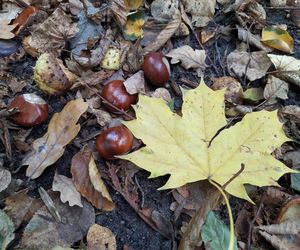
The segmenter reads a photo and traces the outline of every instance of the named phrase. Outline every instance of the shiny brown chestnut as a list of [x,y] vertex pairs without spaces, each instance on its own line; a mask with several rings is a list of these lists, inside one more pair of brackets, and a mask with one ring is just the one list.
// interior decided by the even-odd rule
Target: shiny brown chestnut
[[[122,80],[113,80],[104,86],[102,91],[101,96],[110,103],[120,109],[125,111],[129,109],[131,105],[136,103],[137,101],[138,95],[136,94],[132,95],[127,92]],[[114,108],[107,104],[106,103],[106,107],[112,112],[118,112]]]
[[46,120],[47,120],[48,116],[49,108],[47,103],[40,97],[35,94],[29,93],[30,94],[25,94],[17,96],[13,100],[8,107],[9,109],[16,108],[20,111],[18,112],[11,117],[16,124],[23,126],[29,126],[27,127],[34,126],[40,124]]
[[150,52],[150,53],[146,55],[144,59],[143,68],[144,74],[147,80],[152,84],[158,87],[163,87],[170,79],[170,75],[171,75],[170,71],[170,67],[169,63],[162,53],[158,52]]
[[122,155],[128,152],[131,148],[133,144],[133,136],[131,132],[125,127],[121,125],[121,126],[112,127],[105,130],[97,137],[96,142],[96,148],[101,156],[102,156],[106,159],[111,159],[115,156],[118,155]]

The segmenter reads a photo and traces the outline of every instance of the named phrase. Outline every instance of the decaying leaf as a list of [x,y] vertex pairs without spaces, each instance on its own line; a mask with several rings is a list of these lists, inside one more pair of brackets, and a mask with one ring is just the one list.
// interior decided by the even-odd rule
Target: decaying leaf
[[76,136],[80,130],[81,126],[77,123],[80,117],[88,108],[88,104],[81,99],[77,99],[71,101],[67,103],[61,112],[54,114],[48,126],[48,130],[46,134],[42,137],[35,140],[32,144],[33,150],[23,159],[22,165],[28,165],[26,176],[34,179],[40,176],[45,169],[49,166],[54,163],[63,155],[66,145],[72,141]]
[[[208,249],[214,250],[227,249],[229,244],[230,234],[230,232],[226,225],[219,219],[216,216],[213,212],[209,212],[201,231],[201,236],[205,245],[205,248]],[[236,240],[235,238],[234,249],[234,250],[238,249]]]
[[1,165],[2,165],[1,162],[1,158],[0,160],[0,192],[4,190],[8,187],[11,182],[11,174],[8,170],[4,169]]
[[171,20],[172,16],[174,15],[179,6],[179,0],[154,0],[151,4],[151,15],[158,21],[162,22],[167,20]]
[[289,88],[288,84],[284,81],[280,79],[270,75],[268,78],[268,81],[266,87],[265,85],[264,94],[264,98],[268,101],[265,103],[269,104],[273,104],[277,102],[277,98],[282,99],[288,99],[288,95],[287,95]]
[[240,104],[242,103],[243,95],[243,90],[241,84],[235,78],[228,76],[223,76],[225,77],[215,78],[213,80],[212,89],[215,90],[226,89],[225,94],[225,100],[230,103]]
[[52,185],[52,190],[55,191],[59,191],[60,193],[60,198],[63,203],[69,202],[69,205],[72,206],[76,205],[80,207],[83,207],[80,194],[76,189],[71,179],[65,176],[57,174],[57,172],[56,171]]
[[101,67],[104,69],[113,70],[118,70],[120,67],[120,50],[116,48],[109,48],[106,53],[101,63]]
[[181,14],[179,10],[177,10],[173,16],[172,21],[170,21],[168,25],[158,34],[155,41],[147,45],[143,50],[143,54],[145,55],[152,51],[156,51],[162,47],[173,35],[179,27],[182,22],[181,18]]
[[289,53],[293,53],[294,45],[294,41],[293,39],[287,31],[276,27],[265,27],[262,31],[262,36],[261,41],[268,46],[279,50],[285,52]]
[[6,213],[1,210],[0,211],[0,249],[3,250],[1,249],[5,250],[8,247],[9,243],[15,238],[14,231],[15,230],[14,225],[10,218],[6,215]]
[[11,32],[13,31],[12,30],[19,24],[14,24],[10,25],[10,20],[0,20],[0,39],[10,39],[15,37],[15,34]]
[[134,41],[139,38],[143,36],[143,26],[145,22],[144,18],[144,13],[140,11],[130,15],[127,17],[127,21],[123,31],[124,35],[124,38],[127,40]]
[[114,209],[115,205],[112,200],[101,177],[100,173],[92,156],[92,151],[86,150],[78,153],[73,157],[71,167],[72,178],[75,186],[79,193],[95,206],[96,208],[101,209],[106,211],[110,211]]
[[112,250],[116,250],[117,246],[115,237],[111,231],[111,230],[107,228],[97,224],[93,224],[89,229],[87,236],[87,249],[90,250],[97,250],[101,249]]
[[125,87],[127,92],[132,95],[138,93],[145,93],[145,83],[144,72],[141,70],[139,71],[124,81],[124,85]]
[[[289,163],[289,164],[292,168],[296,170],[300,170],[300,151],[293,151],[286,153],[283,158],[285,163]],[[300,173],[293,173],[295,174],[291,174],[291,187],[296,190],[299,191],[300,191]]]
[[127,18],[128,12],[129,14],[129,9],[126,8],[126,1],[124,0],[114,0],[110,1],[111,4],[110,9],[112,13],[115,20],[120,27],[124,27],[126,24]]
[[244,168],[239,175],[226,186],[225,190],[232,195],[251,201],[244,187],[244,183],[261,186],[277,185],[276,180],[285,173],[291,173],[295,171],[286,167],[283,163],[273,158],[270,154],[285,141],[289,141],[282,129],[282,125],[278,120],[276,111],[271,112],[265,111],[255,112],[245,115],[242,121],[229,128],[223,130],[215,137],[216,133],[227,124],[224,113],[224,90],[212,91],[202,82],[198,88],[186,92],[182,109],[183,116],[181,117],[171,112],[163,100],[140,96],[138,104],[134,106],[137,119],[125,123],[135,136],[143,141],[146,146],[137,151],[121,157],[120,158],[129,160],[138,166],[151,172],[151,178],[169,174],[171,175],[168,181],[161,189],[174,188],[192,182],[209,178],[222,186],[239,171]]
[[244,90],[243,97],[244,99],[252,102],[258,102],[264,99],[264,89],[262,88],[250,88],[245,91]]
[[227,64],[230,71],[234,72],[233,77],[235,74],[241,77],[245,76],[246,75],[249,80],[252,81],[259,79],[266,75],[267,70],[268,70],[271,65],[271,63],[265,51],[260,51],[248,53],[248,52],[237,49],[230,53],[227,57]]
[[183,4],[187,13],[190,13],[192,16],[192,24],[193,22],[196,27],[205,27],[208,23],[212,19],[215,12],[216,2],[216,0],[209,0],[211,1],[203,0],[183,0]]
[[33,56],[37,56],[42,53],[48,52],[52,52],[55,50],[60,51],[65,45],[66,41],[75,35],[78,31],[76,24],[73,23],[71,18],[67,15],[65,13],[61,8],[57,8],[42,24],[38,25],[31,35],[24,40],[23,43],[25,50]]
[[83,238],[86,234],[89,227],[95,223],[95,212],[93,207],[83,199],[83,208],[76,206],[71,207],[61,202],[59,198],[53,199],[55,206],[62,218],[63,223],[56,221],[49,212],[45,205],[37,211],[24,230],[20,245],[20,249],[50,249],[58,245],[63,247],[67,247]]
[[189,68],[195,69],[199,77],[203,76],[203,71],[206,67],[207,66],[205,62],[206,56],[206,54],[204,50],[195,50],[190,47],[191,46],[185,45],[183,46],[172,50],[167,54],[166,55],[167,57],[171,57],[171,63],[174,64],[180,62],[182,66],[186,69],[191,69]]
[[285,80],[294,84],[298,86],[300,86],[300,61],[293,57],[289,56],[282,55],[268,54],[268,56],[277,70],[276,76],[281,79]]

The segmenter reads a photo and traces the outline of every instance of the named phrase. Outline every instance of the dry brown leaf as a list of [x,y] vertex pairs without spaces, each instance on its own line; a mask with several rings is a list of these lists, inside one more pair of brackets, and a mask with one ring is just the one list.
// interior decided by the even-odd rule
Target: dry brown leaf
[[144,72],[141,70],[139,71],[124,81],[124,85],[126,89],[127,92],[132,95],[138,93],[144,94],[145,92],[145,83]]
[[75,35],[78,31],[76,24],[73,23],[71,18],[67,15],[65,13],[62,9],[58,8],[53,12],[51,16],[47,18],[44,22],[37,26],[37,28],[33,31],[32,35],[23,40],[24,49],[33,56],[37,56],[42,53],[48,52],[52,52],[56,50],[59,51],[65,46],[66,41]]
[[[25,219],[26,221],[25,217],[33,211],[35,212],[38,208],[34,209],[33,205],[32,207],[34,201],[38,201],[36,198],[36,200],[32,198],[27,195],[27,190],[23,190],[10,196],[5,199],[5,202],[6,206],[4,210],[5,210],[6,214],[10,217],[13,222],[15,226],[15,228],[18,228]],[[41,207],[41,203],[40,201],[40,205]]]
[[152,94],[151,92],[151,97],[157,98],[161,98],[167,102],[170,102],[172,98],[170,92],[165,88],[157,88]]
[[193,22],[196,27],[205,27],[208,23],[213,17],[215,12],[216,2],[216,0],[208,0],[210,1],[204,0],[184,0],[183,2],[186,12],[191,14],[192,16],[192,24]]
[[97,250],[101,249],[110,250],[116,250],[117,246],[115,237],[110,229],[101,226],[97,224],[93,224],[89,229],[87,236],[87,249],[90,250]]
[[179,27],[182,21],[181,18],[181,14],[179,10],[177,10],[173,16],[172,21],[170,21],[168,25],[159,33],[155,41],[146,46],[143,50],[143,54],[145,55],[152,51],[156,51],[162,47],[173,35]]
[[127,16],[129,12],[126,7],[125,2],[124,0],[113,0],[109,2],[111,3],[110,9],[115,20],[120,27],[124,27],[126,24],[127,20]]
[[69,202],[69,205],[72,206],[76,205],[80,207],[83,207],[81,200],[81,196],[80,194],[76,189],[71,179],[63,175],[59,175],[56,171],[52,185],[52,190],[60,192],[60,198],[63,203]]
[[156,0],[151,3],[151,15],[158,21],[163,22],[167,20],[171,20],[172,17],[175,13],[179,6],[179,0]]
[[9,185],[11,181],[11,174],[8,170],[4,169],[1,165],[2,165],[1,162],[1,158],[0,160],[0,192],[6,189]]
[[289,88],[289,87],[288,83],[282,80],[271,75],[269,75],[268,78],[268,80],[264,90],[264,97],[267,101],[266,100],[266,104],[272,105],[271,104],[277,103],[277,98],[282,99],[288,99],[288,95],[287,95]]
[[227,65],[230,71],[235,73],[231,74],[241,76],[242,78],[245,74],[249,80],[252,81],[259,79],[266,75],[267,70],[268,70],[271,65],[271,62],[268,57],[265,51],[260,51],[249,53],[245,51],[238,49],[236,49],[227,56]]
[[225,77],[215,78],[213,80],[212,89],[215,90],[226,88],[225,95],[225,100],[230,103],[241,104],[242,104],[243,98],[243,90],[241,85],[239,81],[238,82],[235,78],[228,76],[223,76]]
[[112,200],[108,192],[102,179],[99,171],[92,156],[92,152],[88,150],[79,152],[75,155],[72,160],[71,167],[72,178],[75,186],[79,193],[95,206],[96,208],[101,209],[106,211],[110,211],[114,209],[115,205]]
[[0,20],[0,39],[11,39],[15,37],[15,34],[11,32],[13,31],[12,30],[19,24],[14,24],[10,25],[10,20]]
[[95,223],[95,212],[93,207],[83,199],[83,208],[76,206],[71,207],[61,202],[59,198],[54,197],[53,201],[56,209],[63,219],[63,223],[56,221],[51,215],[45,205],[37,211],[24,230],[19,248],[20,249],[50,249],[58,245],[64,247],[66,247],[82,239],[86,234],[89,227]]
[[206,67],[207,66],[205,62],[206,56],[206,54],[204,50],[195,50],[190,47],[191,46],[185,45],[183,46],[172,50],[165,56],[173,58],[171,60],[172,65],[173,64],[177,64],[175,63],[181,62],[181,65],[186,69],[191,69],[189,68],[195,69],[199,77],[203,76],[203,71]]
[[67,103],[61,112],[54,114],[48,125],[48,130],[46,134],[42,137],[35,140],[32,144],[33,150],[23,159],[22,165],[29,165],[25,175],[33,179],[39,177],[46,168],[57,161],[63,154],[65,149],[65,146],[73,140],[76,136],[80,130],[81,126],[77,123],[80,117],[88,108],[88,104],[81,99],[77,99],[71,101]]

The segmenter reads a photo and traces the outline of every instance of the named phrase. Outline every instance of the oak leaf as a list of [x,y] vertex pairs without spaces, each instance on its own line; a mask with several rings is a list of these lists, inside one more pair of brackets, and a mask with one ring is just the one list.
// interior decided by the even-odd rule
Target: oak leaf
[[232,195],[251,201],[245,189],[244,183],[260,186],[277,185],[275,181],[285,173],[296,172],[271,156],[272,151],[283,143],[290,140],[285,135],[282,129],[282,125],[278,120],[276,111],[271,112],[265,111],[255,112],[245,115],[243,120],[231,127],[218,131],[227,125],[224,106],[224,90],[214,91],[209,88],[202,82],[199,87],[185,93],[182,109],[183,117],[171,112],[163,100],[140,96],[138,104],[134,106],[137,119],[125,123],[135,136],[143,141],[146,146],[137,151],[121,157],[120,158],[129,160],[144,169],[151,172],[150,178],[170,174],[170,178],[161,189],[175,188],[195,181],[208,179],[217,183],[222,186],[227,183],[225,190]]
[[80,130],[81,126],[77,123],[82,114],[87,110],[88,104],[81,99],[77,99],[71,101],[67,103],[61,112],[54,114],[48,126],[48,130],[43,137],[36,139],[32,144],[33,150],[23,159],[22,165],[29,165],[25,175],[33,179],[39,177],[46,168],[57,161],[63,154],[65,149],[65,146],[71,142],[77,135]]

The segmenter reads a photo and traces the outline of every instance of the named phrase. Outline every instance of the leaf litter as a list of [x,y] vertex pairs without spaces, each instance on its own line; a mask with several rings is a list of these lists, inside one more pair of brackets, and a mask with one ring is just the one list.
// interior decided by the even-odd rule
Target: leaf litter
[[[113,249],[194,249],[200,246],[209,250],[221,244],[226,250],[231,238],[229,231],[223,222],[229,222],[224,214],[221,195],[209,182],[216,181],[222,190],[255,202],[255,205],[228,195],[237,224],[235,232],[239,247],[257,247],[293,248],[296,243],[289,238],[294,234],[296,214],[291,214],[292,222],[278,220],[288,208],[285,203],[299,193],[300,174],[292,171],[300,169],[297,159],[300,123],[299,99],[297,94],[299,86],[299,37],[297,31],[297,2],[288,1],[277,4],[272,1],[201,1],[154,1],[150,2],[117,0],[102,4],[94,1],[69,0],[61,2],[30,2],[31,6],[17,5],[6,1],[1,5],[0,18],[2,24],[0,50],[0,140],[1,183],[0,187],[1,207],[7,216],[1,216],[1,225],[7,225],[0,235],[4,248],[32,248],[44,246],[48,249],[70,249],[78,247],[96,249],[105,245]],[[185,171],[173,164],[177,171],[162,171],[169,157],[163,156],[150,177],[171,173],[156,179],[146,179],[147,173],[141,169],[149,164],[145,161],[137,168],[126,161],[119,159],[106,161],[96,152],[94,140],[101,131],[124,121],[133,120],[143,106],[144,94],[165,106],[162,111],[157,107],[148,122],[154,126],[158,113],[166,119],[165,128],[182,136],[180,142],[185,143],[186,134],[173,120],[189,119],[181,124],[190,132],[191,143],[197,137],[192,134],[197,113],[206,112],[214,121],[208,125],[213,135],[202,140],[210,145],[200,153],[204,158],[205,152],[212,160],[221,159],[229,154],[232,143],[243,139],[250,126],[258,116],[263,127],[259,136],[261,143],[240,143],[239,150],[229,162],[226,170],[215,170],[208,164],[210,171],[203,175],[211,181],[195,182],[199,176],[185,165]],[[37,57],[50,50],[61,65],[73,73],[76,81],[69,90],[56,96],[47,95],[39,88],[31,70],[37,59],[28,56]],[[49,119],[43,124],[33,128],[18,127],[9,118],[13,111],[5,109],[14,96],[28,92],[39,93],[49,104]],[[124,79],[129,93],[140,93],[137,114],[131,109],[117,114],[109,112],[101,99],[101,90],[106,83],[114,79]],[[171,80],[164,86],[156,88],[145,79],[142,70],[143,56],[152,51],[162,52],[171,64]],[[203,97],[193,101],[205,100],[204,106],[222,107],[223,123],[215,111],[191,106],[194,111],[188,111],[186,99],[202,79],[222,97],[222,101],[202,90]],[[80,232],[69,226],[66,211],[83,211],[89,203],[98,209],[96,218],[93,209],[87,209],[84,230]],[[143,132],[134,142],[130,155],[147,150],[148,143],[143,137],[161,129],[158,125],[154,127],[138,126]],[[176,175],[181,174],[181,179],[172,192],[154,191]],[[45,66],[43,83],[59,83],[62,79],[52,76]],[[187,150],[176,153],[172,160],[183,160],[192,147],[188,145]],[[167,142],[160,152],[175,152],[172,143]],[[208,230],[214,237],[203,236],[209,224],[216,225]],[[280,188],[274,180],[286,172],[294,172],[279,179]],[[25,179],[23,169],[19,170],[22,163],[28,165]],[[44,226],[47,230],[32,230],[36,224]],[[268,169],[261,176],[263,159]],[[88,152],[83,161],[78,161],[82,152]],[[68,105],[77,99],[81,107]],[[270,122],[265,121],[268,113],[273,115]],[[253,187],[249,183],[260,186],[271,185],[276,187]],[[151,161],[152,168],[156,165],[156,158]],[[166,134],[159,134],[159,139],[164,139]],[[297,205],[292,207],[292,211],[297,211]],[[277,108],[281,124],[277,120]],[[253,174],[247,172],[252,166]],[[87,236],[87,243],[81,240]],[[192,183],[180,186],[187,181]],[[263,241],[261,235],[270,243]],[[28,14],[29,8],[34,14]]]

